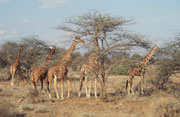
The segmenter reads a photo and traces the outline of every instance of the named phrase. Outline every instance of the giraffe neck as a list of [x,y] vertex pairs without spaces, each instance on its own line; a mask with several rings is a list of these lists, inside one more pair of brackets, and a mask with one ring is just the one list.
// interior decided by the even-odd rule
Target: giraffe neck
[[98,40],[99,36],[99,31],[98,27],[96,27],[94,35],[94,51],[98,51],[100,49],[99,46]]
[[73,50],[74,52],[75,47],[77,44],[77,42],[73,42],[75,43],[72,43],[71,47],[69,48],[65,54],[59,61],[60,62],[69,62],[71,58],[72,54]]
[[98,51],[100,49],[99,46],[98,39],[94,39],[94,51]]
[[16,58],[16,63],[19,63],[20,59],[20,52],[21,50],[19,48]]
[[143,66],[145,66],[148,62],[149,64],[149,62],[153,55],[155,50],[152,48],[150,52],[146,55],[144,59],[142,59],[140,64]]
[[44,65],[48,64],[49,63],[51,59],[53,54],[54,54],[55,49],[52,49],[48,56],[45,60]]
[[94,50],[93,51],[88,58],[88,61],[87,62],[91,64],[95,64],[93,63],[96,62],[98,57],[98,54],[97,56],[99,49],[100,51],[99,43],[98,42],[99,34],[99,30],[97,25],[94,31],[94,38],[93,42],[94,46]]

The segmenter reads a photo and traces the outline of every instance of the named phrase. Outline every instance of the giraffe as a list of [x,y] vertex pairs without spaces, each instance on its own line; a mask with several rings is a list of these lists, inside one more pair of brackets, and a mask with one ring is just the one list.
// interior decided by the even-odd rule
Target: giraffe
[[10,66],[10,74],[12,79],[11,80],[11,86],[15,85],[14,84],[14,77],[16,73],[20,66],[20,55],[22,48],[22,46],[19,46],[19,49],[17,54],[16,59]]
[[[99,65],[98,56],[99,56],[98,54],[99,50],[100,50],[98,41],[99,35],[99,31],[98,26],[96,26],[94,36],[94,42],[93,40],[94,45],[94,49],[89,56],[87,61],[81,66],[80,71],[80,83],[79,94],[79,98],[81,95],[81,91],[83,83],[83,80],[85,80],[85,84],[86,96],[88,98],[90,98],[91,86],[91,80],[93,79],[95,80],[94,83],[95,90],[93,91],[95,91],[94,96],[95,94],[95,98],[97,98],[97,83],[98,73]],[[87,83],[88,78],[90,79],[89,86],[89,90],[88,92]]]
[[70,85],[71,87],[70,81],[67,75],[68,71],[67,66],[71,59],[72,53],[74,51],[75,47],[78,43],[83,43],[85,42],[78,37],[76,37],[74,41],[63,57],[59,60],[58,61],[57,63],[48,69],[47,78],[47,89],[49,94],[49,98],[51,98],[50,90],[51,86],[51,82],[54,77],[54,88],[56,93],[56,97],[59,98],[59,95],[57,89],[57,79],[60,78],[61,82],[61,99],[64,99],[63,94],[63,87],[64,83],[62,82],[64,82],[64,78],[66,78],[68,85],[68,93],[67,98],[69,98],[70,92],[70,87],[71,89]]
[[34,90],[35,88],[37,91],[36,85],[40,78],[41,86],[41,91],[43,88],[43,81],[46,77],[48,68],[46,67],[49,65],[51,58],[52,60],[52,56],[55,52],[56,48],[55,46],[50,46],[51,51],[48,56],[45,60],[45,61],[41,66],[37,67],[34,68],[31,73],[31,84]]
[[[144,94],[143,87],[144,83],[144,79],[146,71],[145,66],[146,68],[146,66],[149,62],[153,55],[155,51],[158,51],[159,49],[157,45],[154,45],[149,53],[140,61],[140,65],[138,66],[132,66],[128,68],[129,80],[129,82],[127,79],[126,86],[126,93],[127,91],[129,95],[130,93],[134,94],[134,92],[132,86],[132,81],[135,76],[140,76],[141,78],[140,83],[141,81],[141,92],[142,96]],[[128,88],[128,84],[129,86],[129,91]]]

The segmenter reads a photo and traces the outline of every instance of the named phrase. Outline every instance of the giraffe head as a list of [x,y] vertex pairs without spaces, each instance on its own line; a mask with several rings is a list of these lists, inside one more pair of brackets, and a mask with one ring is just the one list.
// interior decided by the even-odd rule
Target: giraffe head
[[158,46],[155,44],[153,47],[154,50],[159,51],[160,50]]
[[52,59],[52,55],[55,53],[56,47],[56,46],[50,46],[49,49],[50,47],[51,51],[49,55],[46,59],[46,62],[50,62],[48,61]]
[[19,49],[20,50],[22,50],[22,46],[20,44]]
[[56,48],[56,46],[50,46],[51,51],[52,50],[55,50]]
[[55,53],[56,47],[57,46],[52,46],[48,47],[53,51],[53,55]]
[[80,39],[80,37],[76,37],[74,41],[74,42],[79,43],[85,43],[85,41]]

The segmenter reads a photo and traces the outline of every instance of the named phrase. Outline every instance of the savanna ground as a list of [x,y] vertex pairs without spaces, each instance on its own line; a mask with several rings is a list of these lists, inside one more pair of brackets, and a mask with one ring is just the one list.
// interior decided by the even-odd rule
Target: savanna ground
[[[31,86],[30,82],[24,81],[16,82],[15,86],[12,87],[8,81],[0,82],[0,115],[4,117],[9,117],[13,116],[18,117],[37,117],[41,116],[48,117],[150,117],[154,116],[161,117],[180,117],[180,101],[179,95],[175,95],[172,90],[168,91],[152,91],[152,85],[148,82],[152,74],[147,73],[145,83],[145,94],[146,95],[142,96],[138,94],[138,84],[141,78],[136,77],[133,81],[136,92],[135,96],[130,96],[125,93],[125,83],[129,76],[109,76],[106,86],[107,99],[103,100],[97,98],[96,100],[93,96],[93,82],[92,85],[92,96],[89,100],[85,96],[85,91],[83,86],[82,94],[82,98],[78,98],[79,81],[79,75],[70,74],[72,87],[71,92],[71,98],[62,100],[55,98],[55,95],[53,86],[52,84],[51,93],[53,94],[53,98],[49,100],[46,90],[46,86],[44,82],[44,88],[41,92],[40,87],[40,82],[38,85],[38,92],[33,90]],[[178,84],[180,83],[179,75],[175,75],[177,76],[173,76],[172,81]],[[67,84],[65,81],[64,90],[64,97],[67,93]],[[58,88],[60,94],[60,82],[58,82]],[[177,84],[176,89],[180,88]],[[98,87],[100,88],[100,84]]]

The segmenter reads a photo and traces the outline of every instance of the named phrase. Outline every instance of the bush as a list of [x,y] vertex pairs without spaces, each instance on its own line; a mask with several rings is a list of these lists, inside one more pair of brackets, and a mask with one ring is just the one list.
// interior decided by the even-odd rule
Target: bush
[[37,106],[37,107],[35,112],[38,113],[46,113],[50,111],[45,107],[46,106],[41,105]]
[[20,106],[21,109],[27,111],[33,111],[34,109],[34,107],[32,105],[28,104],[24,104]]
[[161,53],[158,54],[160,55],[162,60],[161,61],[159,64],[160,64],[159,71],[159,72],[157,76],[152,82],[156,87],[156,89],[166,89],[166,84],[167,84],[169,80],[171,75],[175,73],[175,71],[176,71],[180,70],[180,47],[179,49],[180,45],[180,36],[179,34],[176,38],[176,41],[166,45],[167,46],[161,49]]
[[170,100],[169,102],[165,103],[163,103],[157,106],[155,110],[155,113],[159,113],[155,116],[159,117],[163,117],[161,116],[166,117],[179,117],[180,115],[180,102]]
[[0,68],[1,69],[0,72],[0,81],[5,81],[9,80],[10,76],[10,74],[9,67],[4,67],[6,68]]
[[128,75],[128,67],[116,67],[112,69],[111,74],[116,75]]

